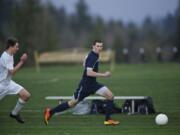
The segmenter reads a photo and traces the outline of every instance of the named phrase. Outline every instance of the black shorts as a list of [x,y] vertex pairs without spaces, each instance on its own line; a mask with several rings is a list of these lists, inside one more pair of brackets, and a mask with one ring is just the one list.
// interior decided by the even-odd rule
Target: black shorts
[[87,97],[92,94],[95,94],[96,91],[103,87],[104,87],[104,85],[97,82],[96,82],[89,84],[90,85],[80,83],[77,89],[76,88],[76,92],[74,94],[74,98],[79,101],[81,101],[86,97]]

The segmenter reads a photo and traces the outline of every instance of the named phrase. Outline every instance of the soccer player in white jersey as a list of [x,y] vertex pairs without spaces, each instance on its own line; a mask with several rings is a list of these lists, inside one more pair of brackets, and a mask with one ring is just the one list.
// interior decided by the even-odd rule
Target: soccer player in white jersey
[[13,57],[19,49],[19,44],[17,40],[13,38],[9,38],[7,41],[6,47],[0,58],[0,100],[7,95],[19,94],[19,98],[14,108],[10,114],[10,117],[15,119],[16,121],[20,123],[24,123],[24,120],[21,118],[19,113],[24,105],[28,100],[30,96],[30,93],[24,88],[20,85],[15,82],[11,79],[13,75],[15,75],[18,70],[22,67],[27,58],[27,54],[25,53],[22,55],[19,61],[15,67],[14,66],[14,59]]

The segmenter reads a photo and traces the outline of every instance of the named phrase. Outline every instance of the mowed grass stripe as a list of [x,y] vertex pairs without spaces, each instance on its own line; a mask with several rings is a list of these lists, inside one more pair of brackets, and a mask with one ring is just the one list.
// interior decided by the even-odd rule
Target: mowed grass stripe
[[[169,118],[169,123],[165,126],[157,126],[154,122],[155,115],[141,116],[143,115],[126,115],[122,114],[114,115],[114,118],[120,120],[120,125],[116,126],[103,126],[104,116],[102,115],[92,115],[78,116],[72,115],[69,111],[68,113],[53,117],[48,126],[45,126],[43,122],[43,109],[48,106],[53,107],[59,103],[56,101],[48,101],[43,98],[46,96],[51,96],[56,95],[65,96],[63,95],[71,96],[76,88],[81,77],[82,73],[82,67],[78,65],[68,66],[42,67],[41,72],[36,72],[34,68],[25,68],[19,72],[13,79],[21,84],[30,91],[32,95],[31,99],[27,104],[22,112],[22,115],[26,121],[26,124],[22,125],[17,123],[13,119],[9,118],[9,113],[16,103],[17,97],[13,96],[8,96],[4,99],[0,101],[0,134],[5,135],[50,135],[48,134],[57,135],[119,135],[123,134],[128,135],[180,135],[180,97],[179,99],[180,91],[180,64],[170,63],[166,64],[141,64],[117,65],[111,77],[106,79],[100,78],[99,81],[105,84],[117,95],[123,96],[134,95],[142,95],[152,96],[156,110],[167,114]],[[102,72],[109,68],[109,65],[103,65],[100,69]],[[117,104],[122,105],[123,101]]]

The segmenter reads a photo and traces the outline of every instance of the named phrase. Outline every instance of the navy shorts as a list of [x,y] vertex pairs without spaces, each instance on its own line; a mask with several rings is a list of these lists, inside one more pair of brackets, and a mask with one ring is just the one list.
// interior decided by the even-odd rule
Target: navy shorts
[[79,84],[78,88],[77,88],[75,93],[74,94],[74,98],[79,101],[81,101],[86,97],[87,97],[92,94],[93,94],[98,90],[103,87],[104,87],[104,85],[97,82],[96,82],[89,84],[89,85],[81,83]]

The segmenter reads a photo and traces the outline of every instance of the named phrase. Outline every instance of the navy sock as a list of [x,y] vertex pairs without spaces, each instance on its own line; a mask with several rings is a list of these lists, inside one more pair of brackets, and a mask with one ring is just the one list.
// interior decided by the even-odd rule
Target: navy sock
[[68,104],[68,102],[64,102],[66,103],[63,103],[50,110],[51,115],[55,114],[53,113],[61,112],[68,109],[69,108],[70,108]]
[[105,115],[105,119],[106,121],[110,119],[111,119],[112,110],[113,104],[113,100],[107,100],[106,102]]

